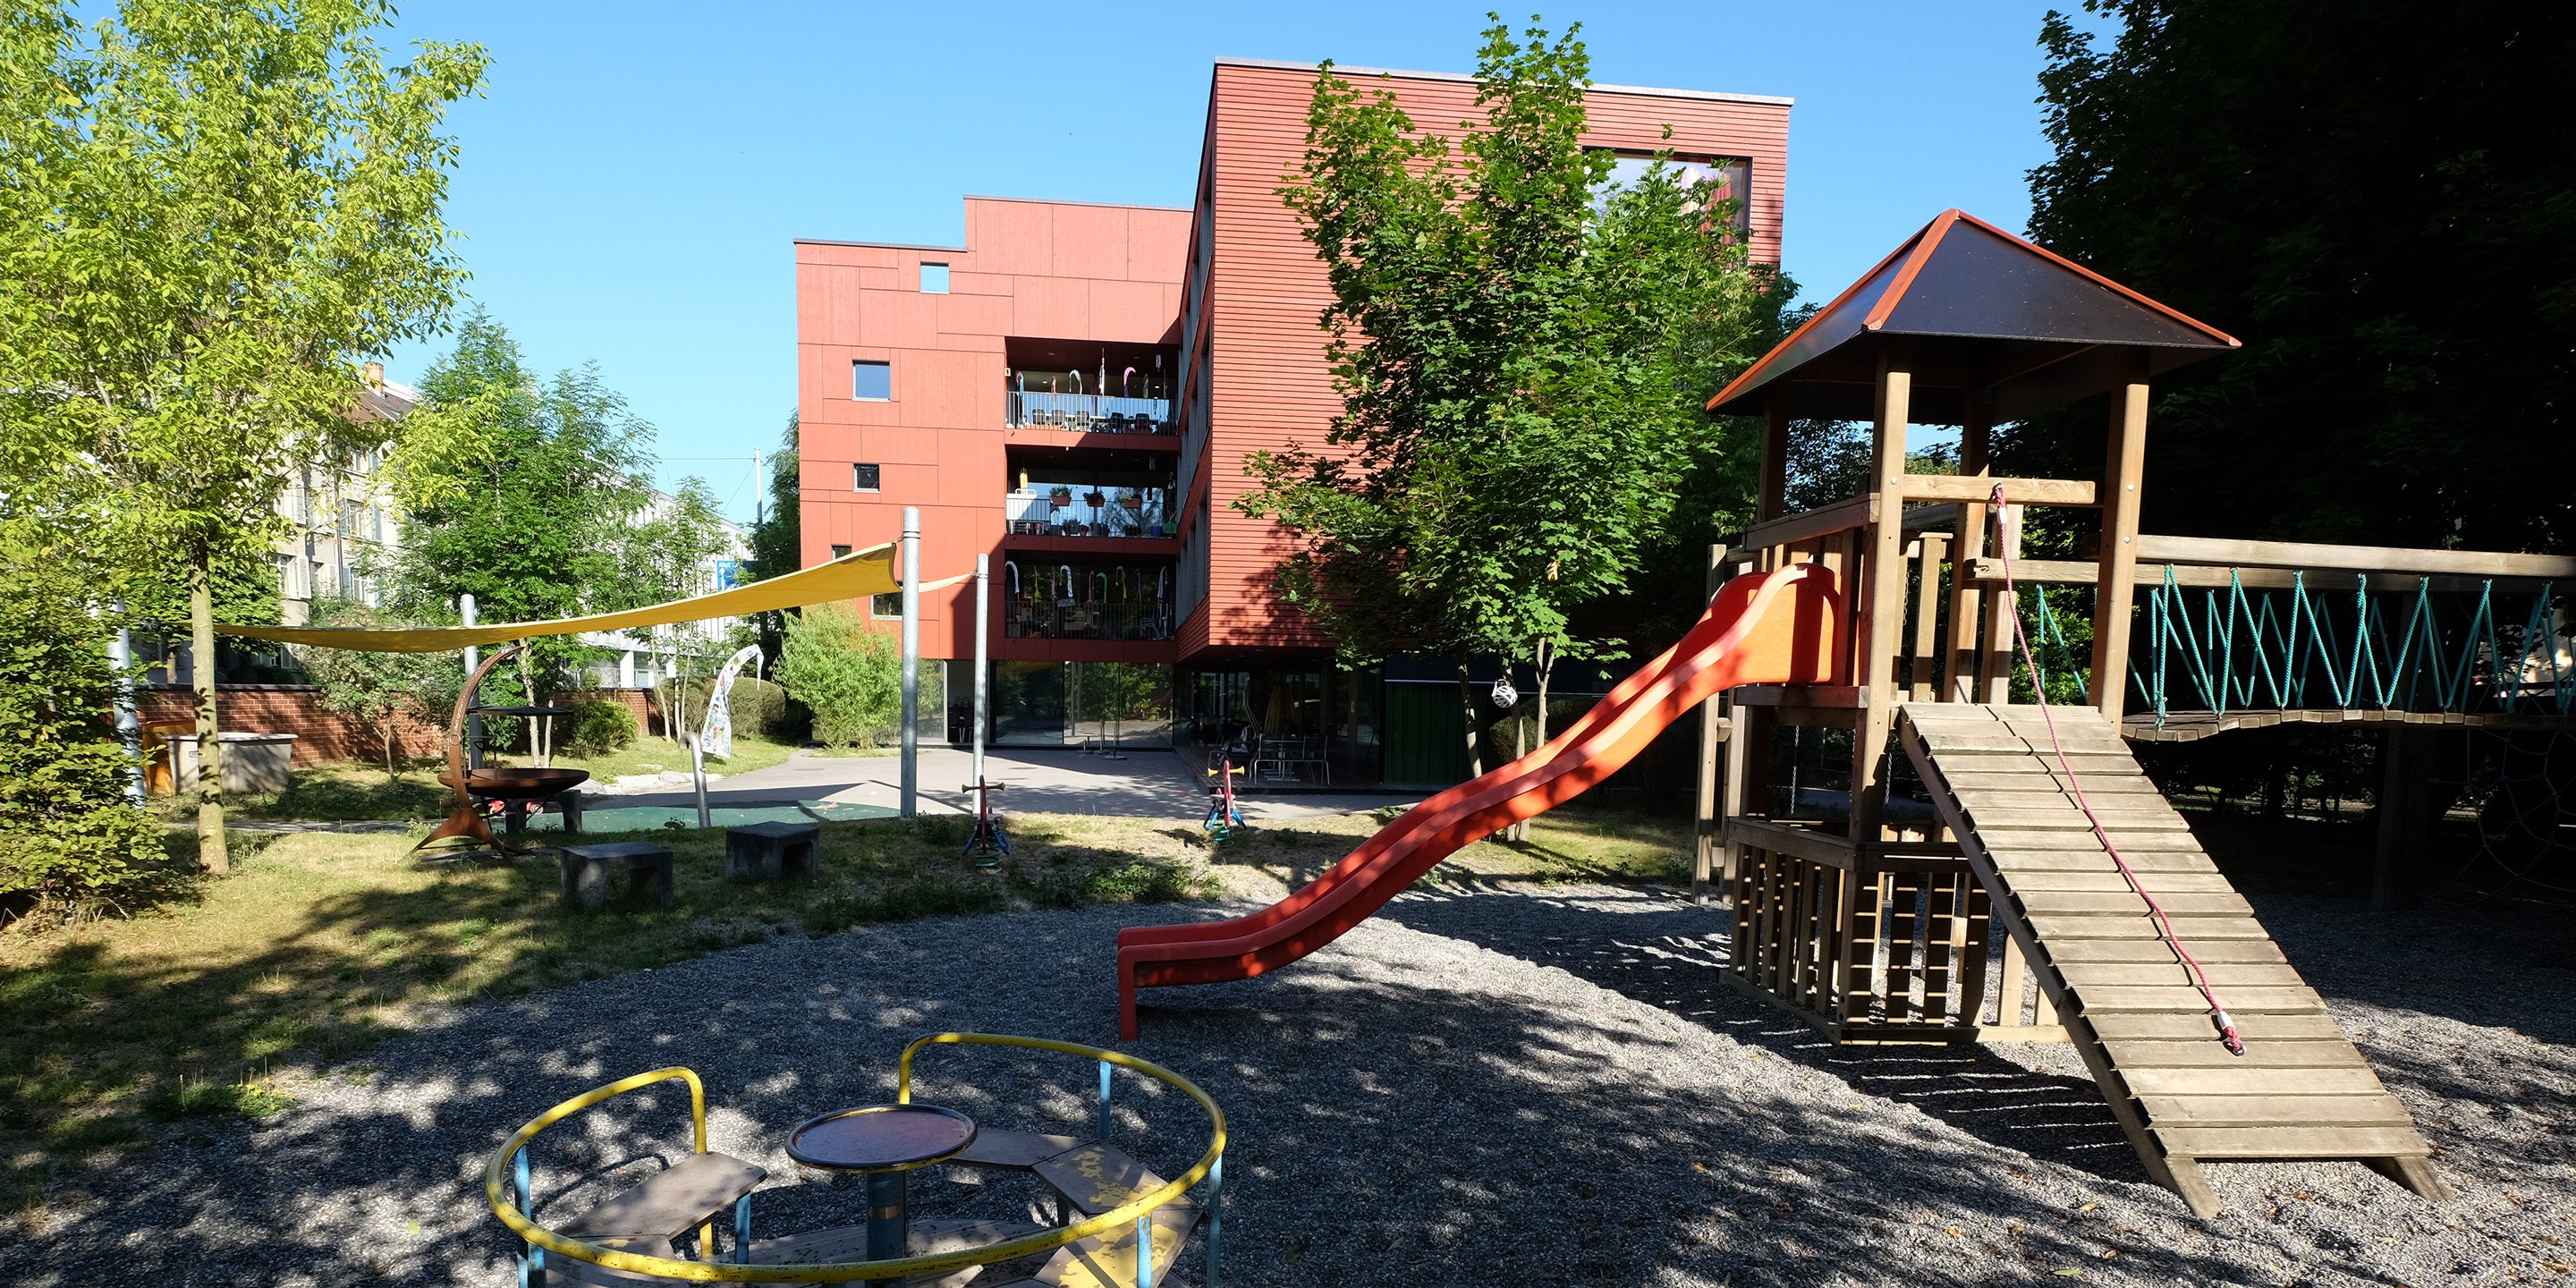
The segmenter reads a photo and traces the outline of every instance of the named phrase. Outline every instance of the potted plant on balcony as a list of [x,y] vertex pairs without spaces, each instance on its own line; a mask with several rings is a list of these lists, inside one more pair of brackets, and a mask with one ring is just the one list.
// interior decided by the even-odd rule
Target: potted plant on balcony
[[1068,486],[1058,485],[1050,488],[1049,497],[1051,506],[1058,509],[1070,507],[1072,495]]

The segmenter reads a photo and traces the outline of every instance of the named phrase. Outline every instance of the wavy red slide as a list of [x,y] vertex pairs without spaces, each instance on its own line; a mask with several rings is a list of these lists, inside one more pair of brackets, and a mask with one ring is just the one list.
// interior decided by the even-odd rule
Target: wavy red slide
[[1122,1038],[1138,1037],[1137,995],[1141,988],[1244,979],[1290,963],[1334,940],[1452,853],[1508,825],[1564,804],[1623,767],[1673,721],[1724,689],[1749,683],[1840,683],[1842,600],[1834,572],[1819,564],[1804,564],[1729,581],[1686,637],[1630,675],[1576,722],[1531,754],[1428,799],[1385,827],[1310,884],[1260,912],[1222,921],[1128,928],[1117,937]]

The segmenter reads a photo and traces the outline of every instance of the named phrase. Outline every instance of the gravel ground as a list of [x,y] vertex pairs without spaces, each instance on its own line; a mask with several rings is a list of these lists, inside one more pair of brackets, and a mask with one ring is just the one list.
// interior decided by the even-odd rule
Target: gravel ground
[[[1168,992],[1130,1049],[1200,1080],[1232,1115],[1225,1276],[1233,1284],[2570,1283],[2576,1273],[2576,976],[2568,971],[2564,922],[2490,910],[2375,919],[2342,902],[2259,895],[2260,912],[2426,1131],[2459,1198],[2431,1205],[2353,1164],[2217,1164],[2209,1169],[2229,1212],[2204,1224],[2148,1183],[2070,1051],[2044,1047],[1881,1054],[1836,1050],[1715,978],[1727,920],[1651,890],[1562,886],[1411,893],[1318,957],[1257,981]],[[0,1235],[0,1282],[40,1286],[510,1282],[509,1244],[479,1201],[480,1163],[510,1128],[557,1100],[615,1076],[684,1061],[708,1081],[714,1144],[772,1169],[756,1210],[766,1231],[855,1221],[854,1191],[798,1175],[777,1147],[781,1129],[810,1113],[883,1096],[900,1042],[928,1030],[971,1027],[1116,1045],[1108,951],[1114,928],[1167,910],[1096,909],[928,922],[752,946],[690,963],[454,1012],[350,1066],[291,1082],[297,1105],[265,1123],[174,1127],[146,1155],[84,1176]],[[997,1126],[1083,1128],[1088,1071],[1077,1065],[945,1052],[926,1057],[924,1094]],[[685,1098],[667,1094],[550,1134],[540,1183],[553,1215],[575,1212],[639,1167],[634,1155],[685,1148]],[[1172,1172],[1203,1139],[1184,1099],[1122,1091],[1120,1141]],[[977,1192],[932,1179],[918,1204],[978,1216],[1027,1204],[1007,1182]]]

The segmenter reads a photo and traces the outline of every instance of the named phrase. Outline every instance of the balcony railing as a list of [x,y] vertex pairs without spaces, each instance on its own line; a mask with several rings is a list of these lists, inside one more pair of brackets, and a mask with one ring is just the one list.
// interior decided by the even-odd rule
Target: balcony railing
[[1158,500],[1160,489],[1149,489],[1158,496],[1126,496],[1118,489],[1101,489],[1079,486],[1061,490],[1045,487],[1010,491],[1005,500],[1007,531],[1014,535],[1159,538],[1173,535]]
[[1055,429],[1068,432],[1171,434],[1170,400],[1036,391],[1008,391],[1008,425],[1013,428]]

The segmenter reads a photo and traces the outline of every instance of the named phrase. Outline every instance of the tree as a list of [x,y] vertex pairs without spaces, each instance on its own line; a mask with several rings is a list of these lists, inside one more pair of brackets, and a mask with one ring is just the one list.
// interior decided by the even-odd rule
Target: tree
[[869,746],[897,726],[900,718],[900,648],[891,636],[872,627],[860,613],[840,604],[814,605],[786,618],[786,641],[774,674],[788,694],[811,709],[815,741],[828,745]]
[[1326,67],[1316,83],[1303,170],[1279,191],[1323,259],[1334,298],[1320,316],[1343,408],[1321,445],[1253,455],[1247,467],[1257,484],[1237,508],[1278,522],[1295,546],[1278,575],[1283,597],[1318,620],[1347,664],[1364,664],[1401,649],[1451,656],[1459,669],[1471,763],[1481,770],[1477,695],[1463,692],[1468,657],[1487,653],[1538,664],[1542,687],[1556,657],[1609,655],[1620,640],[1580,629],[1579,610],[1619,593],[1673,520],[1676,475],[1722,460],[1741,493],[1749,492],[1750,438],[1739,425],[1708,421],[1698,403],[1776,334],[1785,285],[1732,234],[1731,205],[1713,186],[1662,163],[1614,187],[1610,154],[1584,145],[1588,57],[1573,28],[1555,40],[1535,26],[1518,38],[1498,20],[1486,32],[1477,73],[1484,120],[1460,142],[1419,128],[1387,91],[1365,94]]
[[[412,620],[453,620],[455,595],[474,594],[480,621],[530,621],[639,607],[701,592],[704,562],[720,547],[715,501],[700,482],[688,479],[675,497],[661,498],[642,481],[652,468],[651,431],[590,368],[564,371],[541,383],[501,324],[478,312],[460,328],[456,349],[419,381],[424,402],[406,417],[386,474],[396,501],[410,516],[411,542],[391,556],[388,605]],[[532,703],[565,683],[598,651],[571,636],[530,639],[514,677],[521,696]]]
[[118,552],[126,571],[177,571],[186,585],[204,769],[198,812],[199,861],[212,872],[226,869],[213,665],[214,570],[241,552],[263,550],[276,536],[275,504],[294,453],[348,434],[360,380],[357,360],[434,326],[463,276],[439,214],[456,148],[439,130],[448,105],[477,90],[486,60],[480,47],[423,43],[410,64],[388,67],[374,35],[392,16],[385,0],[282,0],[257,6],[123,0],[115,17],[84,28],[62,1],[30,0],[0,16],[0,76],[11,88],[0,126],[9,175],[0,197],[0,420],[7,423],[9,486],[50,494],[94,548]]
[[156,824],[127,798],[135,767],[105,716],[113,676],[102,644],[105,628],[91,598],[99,577],[93,560],[76,545],[50,535],[22,513],[0,513],[0,577],[6,577],[8,593],[0,595],[0,924],[30,914],[61,918],[77,916],[84,905],[120,903],[173,879]]
[[[360,717],[374,730],[381,744],[389,779],[398,776],[401,756],[400,732],[404,723],[438,715],[432,704],[438,693],[453,694],[463,680],[460,658],[449,654],[394,653],[355,649],[302,649],[302,663],[320,689],[320,704],[326,709]],[[382,615],[360,604],[338,599],[315,600],[312,626],[369,628],[387,624]]]
[[[750,577],[769,580],[799,570],[802,565],[800,496],[801,476],[798,413],[790,412],[778,451],[769,460],[768,501],[750,530]],[[776,657],[784,642],[784,612],[769,612],[753,615],[758,642],[768,656]]]
[[[2576,132],[2544,123],[2564,119],[2563,87],[2576,81],[2576,26],[2566,8],[2486,1],[2429,7],[2385,1],[2248,5],[2201,0],[2088,0],[2115,33],[2106,48],[2054,12],[2043,27],[2042,105],[2053,158],[2030,174],[2037,241],[2242,338],[2245,350],[2185,371],[2163,395],[2149,436],[2145,523],[2155,531],[2377,544],[2571,550],[2576,541],[2576,363]],[[2090,477],[2100,467],[2100,412],[2092,408],[2026,425],[1997,448],[2013,473]]]

